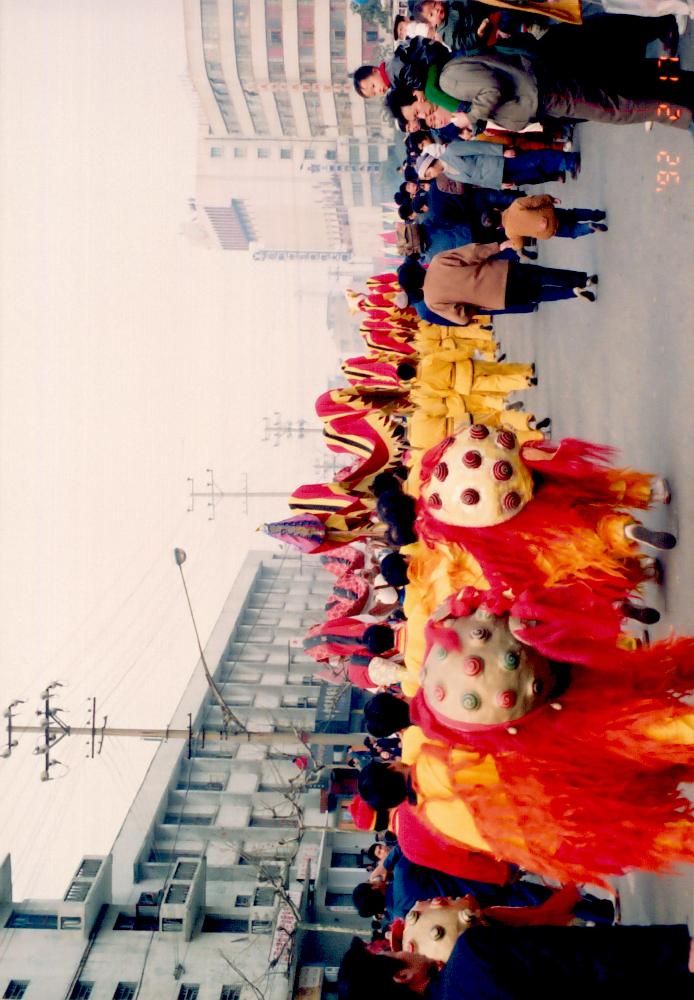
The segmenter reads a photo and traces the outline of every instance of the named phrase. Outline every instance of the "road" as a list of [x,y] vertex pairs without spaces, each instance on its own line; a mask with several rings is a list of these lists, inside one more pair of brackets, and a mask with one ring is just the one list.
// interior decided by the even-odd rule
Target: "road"
[[[689,425],[694,394],[694,134],[658,125],[649,134],[640,126],[618,127],[585,124],[576,129],[577,147],[583,156],[579,180],[546,187],[567,206],[605,208],[610,231],[575,240],[557,239],[539,244],[539,263],[599,273],[598,300],[594,305],[577,300],[540,305],[539,313],[497,318],[495,326],[509,360],[535,360],[539,387],[525,395],[526,407],[541,417],[552,416],[552,437],[574,436],[619,447],[625,463],[666,476],[674,489],[671,505],[646,514],[646,524],[676,533],[679,547],[664,556],[665,580],[662,587],[648,591],[648,600],[661,611],[662,622],[650,632],[655,637],[672,629],[694,633],[694,428]],[[624,923],[687,920],[694,931],[694,867],[668,878],[637,873],[619,881]],[[680,47],[683,68],[694,68],[694,27],[690,27]]]

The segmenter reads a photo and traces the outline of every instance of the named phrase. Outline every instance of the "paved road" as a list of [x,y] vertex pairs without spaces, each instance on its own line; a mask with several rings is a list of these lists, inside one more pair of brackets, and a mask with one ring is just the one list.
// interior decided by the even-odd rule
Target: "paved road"
[[[694,135],[658,125],[647,135],[641,126],[619,127],[584,125],[577,129],[578,146],[582,154],[582,170],[578,181],[546,188],[561,198],[564,206],[597,207],[608,211],[609,232],[572,241],[555,239],[540,246],[539,263],[582,269],[600,274],[599,299],[593,306],[578,300],[544,304],[535,315],[497,318],[496,328],[509,360],[535,360],[540,381],[538,388],[525,396],[527,406],[539,416],[552,416],[554,437],[575,436],[619,446],[626,463],[667,476],[673,487],[674,503],[646,516],[647,524],[676,532],[680,545],[665,557],[666,575],[664,586],[648,595],[662,613],[662,623],[651,634],[665,634],[670,628],[694,633],[694,423],[690,423],[694,400]],[[694,931],[694,868],[670,879],[638,874],[619,880],[625,923],[687,920]],[[684,67],[694,68],[694,28],[690,28],[680,50]],[[658,192],[658,170],[678,170],[679,183],[674,178]]]

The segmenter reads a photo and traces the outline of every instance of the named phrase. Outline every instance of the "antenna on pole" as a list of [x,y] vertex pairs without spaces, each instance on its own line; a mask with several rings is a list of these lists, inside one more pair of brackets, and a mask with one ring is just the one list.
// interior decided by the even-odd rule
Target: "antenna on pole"
[[10,757],[13,749],[18,745],[18,741],[13,739],[13,708],[25,702],[19,699],[14,699],[3,713],[7,721],[6,725],[7,731],[7,747],[0,755],[1,758],[6,759]]
[[208,508],[211,509],[211,514],[208,514],[208,520],[214,520],[216,512],[215,505],[215,493],[214,470],[210,468],[207,468],[208,477],[207,486],[209,490]]
[[41,725],[44,740],[43,744],[34,748],[34,755],[44,755],[44,769],[40,777],[43,782],[51,779],[50,768],[59,764],[59,761],[51,758],[51,752],[60,741],[71,734],[70,728],[60,717],[58,713],[63,710],[52,706],[53,690],[58,687],[63,687],[62,683],[58,681],[52,681],[40,695],[45,707],[36,711],[36,715],[43,718]]

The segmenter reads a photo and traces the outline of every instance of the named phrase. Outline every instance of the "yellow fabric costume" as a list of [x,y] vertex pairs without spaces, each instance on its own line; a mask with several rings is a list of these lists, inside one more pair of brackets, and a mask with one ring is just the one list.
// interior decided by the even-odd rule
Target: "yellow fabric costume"
[[419,727],[411,726],[402,734],[402,761],[410,765],[412,782],[417,794],[418,806],[427,821],[450,840],[470,849],[492,853],[490,846],[479,833],[472,814],[461,799],[450,776],[448,757],[460,778],[460,784],[492,786],[499,784],[499,777],[492,758],[488,756],[480,758],[477,753],[458,749],[447,751],[444,744],[428,740]]

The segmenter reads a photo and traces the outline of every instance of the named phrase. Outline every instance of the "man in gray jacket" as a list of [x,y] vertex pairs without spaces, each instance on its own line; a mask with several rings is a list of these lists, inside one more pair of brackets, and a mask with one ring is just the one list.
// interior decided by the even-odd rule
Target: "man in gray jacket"
[[653,120],[679,128],[690,128],[694,106],[694,73],[680,69],[677,62],[647,59],[627,66],[616,64],[611,68],[603,64],[593,67],[587,58],[585,66],[569,65],[565,68],[553,61],[526,58],[521,56],[482,55],[454,58],[441,69],[430,68],[424,93],[415,92],[415,98],[426,100],[454,112],[466,112],[475,132],[481,132],[489,119],[511,131],[520,131],[532,121],[545,118],[571,118],[613,124],[629,124]]

